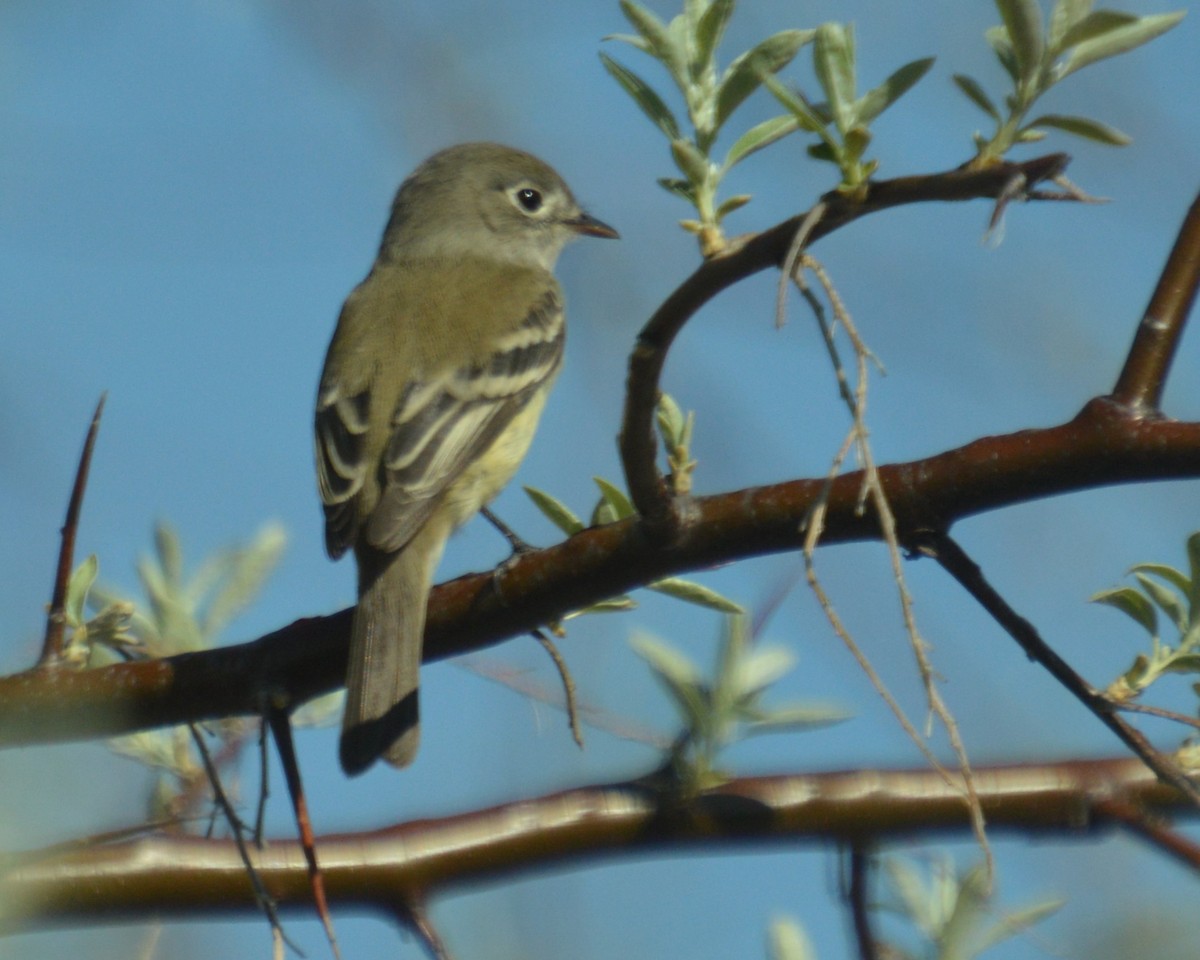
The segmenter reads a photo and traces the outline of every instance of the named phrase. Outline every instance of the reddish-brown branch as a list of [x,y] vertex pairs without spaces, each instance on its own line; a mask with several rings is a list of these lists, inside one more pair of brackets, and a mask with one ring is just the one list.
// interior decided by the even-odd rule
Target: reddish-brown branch
[[1125,799],[1111,798],[1098,802],[1094,808],[1096,814],[1118,823],[1193,871],[1200,873],[1200,846],[1166,825],[1158,814],[1152,813]]
[[[299,842],[308,870],[314,906],[323,926],[335,960],[341,960],[340,949],[325,893],[324,878],[318,861],[316,840],[308,810],[288,712],[268,703],[265,708],[265,719],[275,740],[284,773],[299,837]],[[258,849],[262,848],[260,835]]]
[[[652,538],[670,540],[682,522],[682,503],[669,495],[656,464],[657,447],[653,425],[661,375],[670,346],[685,324],[704,304],[731,285],[762,270],[783,264],[799,228],[809,214],[802,214],[741,242],[727,253],[704,262],[660,307],[642,329],[630,358],[625,404],[619,443],[629,493]],[[1002,197],[1019,178],[1028,189],[1063,172],[1070,159],[1064,154],[1054,154],[1019,164],[1004,163],[981,171],[958,169],[934,175],[906,177],[872,183],[864,200],[856,201],[834,191],[822,197],[823,213],[807,237],[810,244],[868,214],[916,202],[959,201]]]
[[[473,574],[441,585],[432,593],[425,648],[427,661],[458,655],[528,631],[573,610],[664,576],[802,546],[801,525],[827,485],[823,477],[748,489],[694,499],[686,523],[672,544],[651,543],[634,519],[585,530],[561,544],[514,558],[505,571],[503,596],[495,590],[491,573]],[[301,620],[250,643],[141,663],[126,663],[89,671],[32,671],[0,679],[0,746],[100,737],[158,726],[237,715],[257,715],[262,696],[282,696],[290,705],[340,686],[344,674],[351,610]],[[1200,424],[1136,417],[1110,401],[1096,400],[1072,420],[1060,426],[980,439],[928,459],[880,467],[880,479],[902,535],[919,530],[946,529],[963,517],[1061,493],[1129,482],[1200,477]],[[859,511],[862,476],[856,472],[840,476],[829,486],[823,544],[879,538],[879,524],[870,509]]]
[[1142,415],[1158,412],[1169,369],[1200,286],[1200,195],[1190,207],[1137,331],[1112,396],[1115,401]]
[[[424,895],[496,876],[612,857],[721,844],[754,845],[806,842],[861,844],[889,838],[966,832],[971,824],[956,775],[948,785],[939,773],[924,768],[898,771],[861,771],[738,779],[687,802],[658,803],[657,795],[638,782],[583,788],[461,815],[417,821],[371,832],[318,838],[330,905],[395,914],[397,899],[418,904]],[[239,855],[231,842],[159,836],[106,846],[29,856],[0,876],[5,929],[162,915],[180,917],[217,911],[250,913],[258,908]],[[1078,836],[1103,830],[1111,824],[1110,815],[1096,816],[1097,804],[1117,798],[1141,810],[1196,815],[1177,791],[1160,784],[1136,759],[1118,759],[974,768],[976,788],[991,830]],[[313,893],[303,853],[294,840],[276,839],[252,854],[259,876],[280,909],[311,909]]]
[[46,629],[38,666],[43,668],[58,665],[64,654],[67,592],[72,571],[76,535],[94,447],[107,395],[102,394],[95,408],[80,457],[64,524],[61,530],[61,543],[51,601],[48,612]]

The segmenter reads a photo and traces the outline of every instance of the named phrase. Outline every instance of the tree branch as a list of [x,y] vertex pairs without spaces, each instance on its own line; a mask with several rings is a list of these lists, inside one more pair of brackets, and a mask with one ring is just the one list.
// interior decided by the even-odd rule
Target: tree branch
[[1138,327],[1130,350],[1112,395],[1115,401],[1143,415],[1158,412],[1169,369],[1200,286],[1200,195],[1190,207],[1145,313]]
[[75,540],[94,447],[107,395],[102,394],[94,411],[81,453],[64,523],[61,529],[61,543],[51,601],[48,612],[46,629],[38,667],[45,668],[61,666],[65,650],[66,599],[73,566]]
[[[533,629],[578,608],[661,577],[759,555],[801,549],[805,519],[828,485],[823,476],[696,498],[677,537],[669,544],[649,542],[636,518],[585,530],[558,545],[514,558],[505,566],[499,591],[490,572],[468,575],[436,587],[431,596],[424,659],[438,660],[487,646]],[[148,728],[239,715],[257,715],[263,695],[291,706],[342,685],[352,610],[301,620],[249,643],[151,661],[120,664],[88,671],[30,671],[0,679],[0,747],[103,737]],[[944,530],[963,517],[1048,496],[1123,483],[1200,477],[1200,424],[1142,418],[1105,399],[1097,399],[1067,424],[981,439],[926,459],[880,467],[879,476],[902,538],[916,530]],[[822,544],[879,539],[879,522],[870,507],[860,509],[861,472],[841,475],[829,486]]]
[[[727,287],[762,270],[781,265],[808,214],[801,214],[731,247],[730,252],[706,261],[656,310],[639,335],[630,358],[624,414],[618,442],[630,495],[652,538],[670,540],[683,522],[681,503],[670,496],[656,465],[657,446],[654,431],[654,415],[659,393],[659,383],[668,350],[683,326],[703,305]],[[937,201],[958,201],[1003,197],[1015,181],[1022,178],[1026,189],[1062,173],[1070,160],[1066,154],[1053,154],[1023,163],[1003,163],[979,172],[961,168],[938,174],[907,177],[870,183],[866,198],[858,202],[833,190],[820,199],[825,208],[816,224],[808,224],[808,245],[868,214],[911,203]]]
[[949,535],[936,532],[915,537],[910,546],[936,560],[1016,641],[1031,660],[1041,665],[1069,692],[1106,726],[1161,779],[1185,795],[1200,810],[1200,790],[1172,760],[1155,749],[1146,736],[1119,716],[1119,705],[1095,690],[1046,642],[1030,622],[1015,611],[984,577],[981,569]]
[[[431,893],[497,876],[639,852],[645,854],[703,846],[777,844],[784,841],[866,843],[884,839],[970,830],[969,810],[961,802],[961,785],[925,768],[913,770],[859,771],[737,779],[686,802],[663,798],[639,782],[582,788],[441,819],[424,819],[372,832],[318,837],[329,903],[335,906],[375,909],[394,917],[397,896],[414,903]],[[157,836],[103,846],[26,855],[0,875],[0,902],[5,903],[4,933],[52,924],[164,915],[180,918],[219,911],[250,914],[259,909],[234,843],[177,836]],[[976,787],[991,829],[1089,836],[1113,827],[1113,798],[1141,810],[1196,815],[1184,797],[1160,783],[1134,758],[975,768]],[[313,894],[303,853],[295,840],[277,839],[251,853],[263,884],[282,910],[311,910]]]

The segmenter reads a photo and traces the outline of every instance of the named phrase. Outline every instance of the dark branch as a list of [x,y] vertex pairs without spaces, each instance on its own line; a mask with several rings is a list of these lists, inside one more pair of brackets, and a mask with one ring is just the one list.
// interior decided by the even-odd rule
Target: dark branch
[[1141,415],[1158,412],[1170,365],[1181,338],[1200,285],[1200,195],[1189,210],[1137,331],[1112,396],[1115,401]]
[[[565,613],[664,576],[764,554],[801,549],[803,522],[827,486],[824,478],[793,481],[694,499],[687,523],[672,544],[649,543],[636,518],[588,529],[557,545],[512,559],[506,568],[503,598],[493,589],[491,573],[473,574],[438,586],[432,594],[425,646],[425,660],[436,660],[488,646],[561,617]],[[264,695],[290,706],[338,687],[344,676],[351,610],[324,617],[303,619],[250,643],[152,661],[121,664],[89,671],[32,671],[0,679],[0,746],[94,738],[159,726],[238,715],[257,715]],[[1200,424],[1141,418],[1106,400],[1091,402],[1076,418],[1059,426],[982,439],[924,460],[880,467],[880,479],[901,533],[946,529],[963,517],[1052,495],[1129,482],[1200,477]],[[880,525],[871,509],[859,510],[862,474],[842,474],[830,485],[822,543],[878,539]]]
[[[741,242],[727,253],[704,262],[656,311],[639,335],[630,359],[623,423],[618,441],[630,496],[654,539],[670,539],[682,521],[678,503],[670,497],[655,462],[657,449],[653,425],[661,375],[670,346],[685,324],[703,305],[729,286],[758,272],[782,264],[806,215],[802,214]],[[821,198],[826,210],[809,234],[809,244],[868,214],[916,202],[957,201],[1000,197],[1019,176],[1028,188],[1062,173],[1070,159],[1065,154],[1054,154],[1021,164],[1000,164],[982,172],[958,169],[939,174],[901,178],[872,183],[864,200],[857,202],[834,191]]]
[[38,663],[39,667],[55,666],[62,660],[65,645],[66,597],[72,571],[76,535],[94,447],[107,395],[102,394],[94,411],[79,461],[66,516],[61,532],[61,543],[51,603],[49,608],[43,647]]
[[875,937],[872,930],[869,888],[871,858],[863,844],[857,844],[851,848],[849,865],[850,873],[847,895],[859,960],[880,960]]
[[1162,780],[1186,795],[1200,810],[1200,789],[1168,758],[1155,749],[1144,735],[1117,714],[1118,705],[1092,688],[1060,655],[1049,646],[1030,622],[1018,614],[988,582],[977,564],[947,535],[935,532],[914,537],[911,546],[932,557],[1016,640],[1028,657],[1042,666],[1106,726]]

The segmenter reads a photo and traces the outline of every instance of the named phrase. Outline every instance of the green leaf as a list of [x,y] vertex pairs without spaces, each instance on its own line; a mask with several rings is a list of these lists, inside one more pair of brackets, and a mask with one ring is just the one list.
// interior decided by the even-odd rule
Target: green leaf
[[709,175],[709,162],[693,143],[683,137],[671,141],[671,152],[678,168],[693,185],[698,185],[706,183]]
[[978,82],[969,76],[962,74],[953,74],[952,79],[956,86],[977,106],[996,121],[1000,122],[1000,116],[999,111]]
[[1150,683],[1145,679],[1150,672],[1151,666],[1149,659],[1143,654],[1137,654],[1131,667],[1121,675],[1121,680],[1126,688],[1136,696]]
[[1186,548],[1189,560],[1190,581],[1189,598],[1189,603],[1192,609],[1193,620],[1200,618],[1200,531],[1189,536],[1186,544]]
[[635,652],[645,660],[659,681],[673,698],[682,713],[689,730],[702,728],[708,709],[708,705],[702,690],[702,679],[695,665],[678,651],[644,634],[632,636],[629,641]]
[[769,933],[768,960],[816,960],[817,956],[811,943],[803,928],[791,918],[779,918],[772,921]]
[[1141,572],[1157,576],[1171,584],[1183,594],[1188,596],[1193,584],[1183,572],[1165,564],[1153,563],[1142,563],[1134,565],[1130,570],[1131,573]]
[[701,674],[696,666],[684,655],[674,648],[646,634],[635,634],[629,641],[637,654],[645,660],[656,673],[670,680],[672,684],[683,686],[700,686],[702,682]]
[[523,489],[542,514],[564,533],[571,536],[585,529],[585,525],[582,520],[571,511],[564,503],[551,495],[539,489],[525,485]]
[[797,129],[799,124],[795,115],[781,115],[755,125],[739,137],[729,149],[722,168],[727,171],[745,158],[785,137]]
[[1200,654],[1184,654],[1174,657],[1162,667],[1163,672],[1191,674],[1194,673],[1200,673]]
[[1063,899],[1051,899],[1013,911],[1006,911],[1000,920],[985,930],[977,942],[977,956],[1002,941],[1022,934],[1031,927],[1059,911],[1067,901]]
[[901,912],[907,917],[931,940],[936,939],[943,918],[935,915],[931,900],[931,891],[927,889],[919,872],[906,860],[899,857],[886,857],[883,862],[890,886],[900,902]]
[[203,635],[210,641],[238,614],[247,608],[261,591],[263,585],[275,568],[286,545],[287,535],[279,524],[267,524],[247,547],[230,553],[225,566],[226,580],[212,598],[200,628]]
[[1071,28],[1085,18],[1091,10],[1093,0],[1057,0],[1051,12],[1047,43],[1051,53],[1051,57],[1057,56],[1063,48],[1062,39]]
[[1119,610],[1131,618],[1141,626],[1152,636],[1157,636],[1157,614],[1151,603],[1143,594],[1131,587],[1119,587],[1095,593],[1090,599],[1091,602],[1107,605]]
[[1003,25],[997,25],[985,30],[985,37],[1001,64],[1015,84],[1020,83],[1020,77],[1013,48],[1009,38],[1008,32]]
[[623,612],[637,608],[637,602],[626,595],[617,595],[594,603],[566,614],[562,619],[567,621],[584,615]]
[[166,582],[163,577],[160,565],[142,556],[136,563],[136,570],[151,607],[157,619],[165,615],[166,608],[172,603],[172,595]]
[[626,493],[606,479],[599,477],[592,477],[597,485],[605,502],[612,508],[614,514],[617,519],[625,519],[634,515],[636,511],[631,501]]
[[762,77],[762,82],[781,104],[791,112],[802,129],[811,132],[822,132],[826,124],[819,112],[799,91],[792,90],[775,77],[765,73]]
[[694,206],[696,197],[695,192],[692,186],[688,181],[676,178],[658,178],[657,183],[668,191],[680,197]]
[[844,139],[844,150],[843,155],[846,160],[857,162],[861,159],[870,143],[871,135],[867,128],[857,124],[845,132]]
[[678,446],[683,439],[682,435],[685,425],[685,420],[682,410],[672,396],[664,392],[660,392],[656,409],[656,419],[660,434],[669,446]]
[[1132,138],[1115,128],[1097,121],[1084,117],[1049,114],[1038,117],[1029,123],[1024,130],[1039,127],[1049,127],[1057,129],[1107,145],[1124,146],[1132,143]]
[[768,38],[736,58],[724,72],[716,97],[716,118],[715,129],[719,129],[734,111],[762,82],[762,74],[775,74],[788,64],[802,47],[813,39],[815,30],[784,30]]
[[843,135],[857,122],[854,38],[853,27],[829,21],[818,28],[814,45],[814,66],[818,79],[827,98],[836,127]]
[[715,51],[723,36],[734,8],[734,0],[713,0],[700,16],[695,32],[695,63],[703,67],[711,65]]
[[1124,53],[1152,40],[1176,26],[1183,18],[1186,11],[1140,17],[1130,24],[1111,29],[1101,35],[1077,44],[1067,54],[1058,72],[1058,77],[1062,78],[1092,63]]
[[741,700],[761,691],[793,669],[797,658],[792,651],[784,647],[777,646],[758,646],[741,657],[735,666],[730,682],[736,698]]
[[719,223],[729,214],[746,205],[752,200],[752,195],[744,194],[729,197],[719,205],[715,213],[715,219]]
[[595,527],[607,525],[616,522],[617,518],[615,511],[611,505],[602,497],[598,502],[592,514],[591,518],[590,525]]
[[852,718],[853,714],[832,705],[810,704],[793,704],[764,711],[747,724],[746,733],[752,735],[790,731],[805,731],[837,724]]
[[724,618],[724,633],[718,646],[713,685],[714,710],[728,715],[736,699],[732,682],[737,667],[751,643],[748,618],[742,614]]
[[1139,20],[1136,16],[1125,12],[1110,10],[1099,10],[1089,14],[1070,26],[1061,39],[1060,52],[1079,43],[1097,38],[1111,31],[1128,25]]
[[1044,39],[1042,29],[1042,13],[1037,0],[994,0],[1004,24],[1013,52],[1018,79],[1030,83],[1035,82],[1040,71],[1044,54]]
[[155,524],[154,540],[159,567],[166,584],[179,585],[183,580],[183,561],[181,544],[176,530],[169,524],[161,521]]
[[608,41],[617,41],[629,44],[637,49],[650,55],[654,55],[649,45],[641,36],[622,34],[610,34],[604,36],[601,40]]
[[620,8],[631,24],[648,45],[650,54],[664,64],[673,75],[679,77],[678,69],[683,64],[684,58],[682,49],[677,48],[670,35],[667,26],[653,13],[633,0],[620,0]]
[[988,882],[985,868],[980,864],[969,870],[961,879],[953,907],[937,939],[940,956],[948,958],[967,958],[976,956],[972,946],[980,921],[986,914],[988,907]]
[[857,121],[861,124],[868,124],[897,100],[923,77],[934,63],[934,58],[930,57],[911,62],[894,71],[882,84],[874,88],[861,98],[856,107]]
[[813,158],[818,160],[825,161],[840,165],[840,154],[837,148],[828,142],[825,141],[811,145],[806,148],[806,152]]
[[1179,595],[1173,590],[1167,587],[1143,573],[1135,573],[1135,577],[1141,586],[1143,591],[1160,609],[1170,617],[1180,634],[1186,633],[1187,628],[1187,611]]
[[68,623],[74,626],[81,625],[86,622],[85,607],[89,593],[98,576],[98,559],[95,554],[91,554],[73,570],[68,580],[64,608],[64,612]]
[[700,606],[726,613],[739,614],[745,611],[740,605],[717,592],[696,582],[676,577],[669,577],[646,584],[648,589]]
[[648,84],[637,75],[605,54],[599,53],[600,58],[605,68],[619,84],[634,100],[648,118],[669,138],[673,140],[681,135],[677,120],[661,98]]

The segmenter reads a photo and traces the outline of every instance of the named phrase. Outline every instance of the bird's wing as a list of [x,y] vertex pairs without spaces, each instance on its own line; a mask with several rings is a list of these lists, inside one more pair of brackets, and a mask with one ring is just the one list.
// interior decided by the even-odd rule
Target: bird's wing
[[359,523],[366,522],[366,542],[388,553],[402,548],[424,524],[448,486],[494,442],[542,385],[555,375],[561,362],[565,334],[561,296],[552,288],[527,310],[522,321],[496,339],[489,358],[408,382],[395,405],[380,469],[382,492],[369,517],[359,517],[356,499],[372,466],[363,459],[369,416],[364,393],[347,396],[332,386],[319,397],[316,430],[319,483],[326,514],[326,540],[331,554],[337,556],[354,542]]

